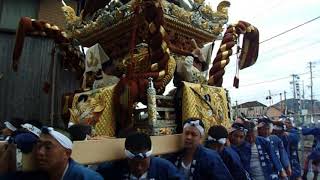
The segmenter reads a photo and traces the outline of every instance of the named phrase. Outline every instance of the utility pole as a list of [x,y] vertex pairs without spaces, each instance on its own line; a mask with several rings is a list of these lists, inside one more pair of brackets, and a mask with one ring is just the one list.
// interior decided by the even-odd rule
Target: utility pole
[[293,109],[296,114],[299,110],[299,103],[296,103],[296,100],[299,99],[300,94],[299,90],[300,92],[299,87],[299,82],[296,81],[299,81],[300,77],[296,74],[292,74],[291,77],[292,75],[292,81],[289,83],[292,84],[293,92]]
[[284,105],[285,115],[287,115],[287,107],[286,94],[288,92],[284,91]]
[[283,104],[282,97],[282,93],[279,93],[280,99],[280,109],[283,110]]
[[292,82],[289,83],[292,84],[293,88],[293,98],[296,99],[296,87],[295,83],[296,85],[295,80],[296,75],[294,74],[290,75],[292,76]]
[[236,119],[238,116],[238,101],[234,101],[236,102]]
[[314,112],[314,108],[313,93],[313,77],[312,70],[313,66],[312,62],[309,62],[310,79],[310,83],[311,97],[311,108],[312,106],[311,111],[311,119],[313,119]]

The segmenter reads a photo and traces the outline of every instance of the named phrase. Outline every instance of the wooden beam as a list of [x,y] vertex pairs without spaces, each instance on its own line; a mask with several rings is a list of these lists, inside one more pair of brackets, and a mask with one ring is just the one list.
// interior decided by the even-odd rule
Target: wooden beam
[[[82,141],[77,141],[73,143],[73,147],[72,158],[79,163],[84,164],[94,164],[101,163],[107,161],[111,161],[123,159],[125,158],[124,150],[124,146],[125,138],[111,138],[109,139],[94,140]],[[182,149],[182,141],[181,134],[177,134],[175,135],[155,136],[151,136],[153,151],[153,155],[158,155],[172,153],[176,152]]]

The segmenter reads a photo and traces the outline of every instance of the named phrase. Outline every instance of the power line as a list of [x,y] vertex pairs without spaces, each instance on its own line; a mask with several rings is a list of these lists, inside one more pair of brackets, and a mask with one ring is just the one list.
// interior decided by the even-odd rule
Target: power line
[[[292,77],[290,76],[284,76],[286,77],[282,77],[270,80],[266,80],[258,82],[247,84],[239,86],[241,87],[253,86],[255,85],[269,83],[285,79],[288,79]],[[299,75],[304,75],[310,73],[308,72],[303,72],[305,73],[296,74]],[[228,87],[231,88],[233,87]]]
[[282,35],[294,30],[309,23],[314,21],[320,18],[320,16],[317,17],[312,19],[296,26],[280,33],[269,38],[260,42],[259,44],[261,44],[271,40]]

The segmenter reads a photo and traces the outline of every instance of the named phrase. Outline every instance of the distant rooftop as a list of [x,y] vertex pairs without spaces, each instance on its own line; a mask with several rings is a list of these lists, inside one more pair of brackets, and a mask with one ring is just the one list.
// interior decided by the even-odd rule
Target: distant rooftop
[[[246,102],[238,105],[238,108],[244,108],[257,107],[262,106],[263,107],[267,107],[267,106],[257,101],[249,101],[251,102]],[[236,107],[235,105],[234,108]]]

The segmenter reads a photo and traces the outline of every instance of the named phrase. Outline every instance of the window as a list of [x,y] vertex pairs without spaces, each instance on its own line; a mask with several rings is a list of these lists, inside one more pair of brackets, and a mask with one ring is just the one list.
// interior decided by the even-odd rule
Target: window
[[0,28],[3,29],[15,30],[21,17],[26,16],[36,19],[38,14],[39,4],[39,0],[0,0]]

